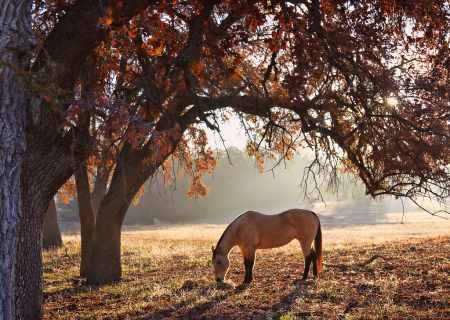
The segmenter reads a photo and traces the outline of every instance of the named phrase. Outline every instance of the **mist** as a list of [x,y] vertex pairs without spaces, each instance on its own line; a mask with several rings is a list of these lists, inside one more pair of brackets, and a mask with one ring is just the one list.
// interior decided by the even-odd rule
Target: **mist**
[[[365,194],[364,186],[357,182],[351,182],[356,178],[341,173],[337,190],[329,190],[325,181],[320,185],[321,189],[306,198],[304,192],[300,185],[305,167],[311,163],[311,158],[298,156],[292,163],[266,163],[265,172],[259,173],[252,158],[248,157],[245,151],[232,147],[228,149],[228,156],[223,150],[219,153],[217,166],[212,176],[205,175],[201,181],[210,189],[209,194],[202,198],[190,199],[185,195],[189,187],[190,179],[177,179],[165,188],[161,178],[157,176],[146,184],[147,193],[139,199],[139,204],[131,206],[125,220],[125,224],[180,223],[199,223],[228,224],[236,217],[247,210],[254,210],[267,214],[275,214],[291,208],[301,208],[311,210],[319,214],[324,227],[389,223],[397,223],[420,220],[424,221],[440,219],[425,212],[408,200],[404,200],[387,197],[375,200]],[[437,204],[425,201],[421,204],[432,210],[438,210]]]
[[[139,199],[137,204],[131,204],[124,222],[125,225],[148,225],[162,223],[194,223],[227,224],[246,210],[253,210],[268,214],[275,214],[291,208],[299,208],[311,210],[318,214],[324,227],[338,227],[342,226],[435,221],[442,218],[432,216],[415,205],[409,200],[403,200],[390,197],[375,199],[365,195],[363,186],[355,177],[340,173],[338,187],[333,190],[328,189],[327,179],[319,180],[319,189],[305,197],[304,189],[305,185],[300,185],[305,167],[311,163],[312,158],[297,156],[293,162],[267,163],[264,173],[259,173],[252,158],[247,156],[245,151],[230,146],[228,154],[223,151],[217,151],[218,163],[213,174],[203,176],[202,181],[210,189],[208,195],[191,199],[186,196],[190,183],[190,177],[171,180],[166,186],[159,173],[145,183],[146,192]],[[61,221],[79,222],[76,198],[72,199],[68,206],[58,202],[59,217]],[[424,201],[420,204],[433,211],[440,210],[436,202]],[[175,162],[174,169],[178,168]],[[308,187],[314,182],[309,182]]]

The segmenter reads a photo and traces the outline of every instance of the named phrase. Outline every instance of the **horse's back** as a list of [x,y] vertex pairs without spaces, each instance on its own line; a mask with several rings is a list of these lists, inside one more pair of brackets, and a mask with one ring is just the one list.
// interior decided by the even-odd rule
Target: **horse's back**
[[297,234],[296,238],[299,240],[304,239],[309,239],[314,238],[317,232],[319,225],[319,219],[317,215],[313,212],[308,210],[298,209],[292,209],[286,211],[280,214],[286,214],[289,220],[295,228],[297,230]]
[[317,231],[318,223],[318,219],[316,215],[310,211],[298,209],[291,209],[275,215],[267,215],[254,211],[247,211],[240,219],[238,237],[241,243],[240,246],[251,245],[259,249],[279,247],[287,244],[294,239],[301,241],[304,239],[313,239]]

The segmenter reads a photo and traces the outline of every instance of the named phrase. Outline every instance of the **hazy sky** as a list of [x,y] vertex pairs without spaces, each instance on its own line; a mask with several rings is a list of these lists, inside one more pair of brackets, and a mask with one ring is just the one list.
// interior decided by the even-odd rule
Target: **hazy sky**
[[[240,125],[238,117],[232,116],[229,121],[220,125],[220,133],[225,142],[226,147],[234,146],[242,150],[246,145],[246,139],[244,131]],[[207,128],[206,130],[208,137],[209,143],[212,147],[216,147],[222,149],[224,148],[222,140],[217,132],[213,132]]]

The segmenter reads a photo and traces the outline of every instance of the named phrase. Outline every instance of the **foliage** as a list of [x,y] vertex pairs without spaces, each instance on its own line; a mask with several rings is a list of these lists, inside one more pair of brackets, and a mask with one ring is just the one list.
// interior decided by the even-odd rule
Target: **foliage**
[[[357,174],[366,187],[366,192],[373,196],[389,194],[416,200],[419,195],[444,200],[448,194],[449,133],[448,38],[449,6],[447,1],[317,1],[220,1],[170,2],[128,0],[103,2],[100,11],[91,11],[96,22],[92,49],[84,61],[86,72],[78,75],[72,99],[63,103],[61,114],[66,117],[60,124],[67,129],[89,120],[91,134],[99,141],[110,140],[119,149],[128,144],[136,151],[134,155],[156,169],[172,154],[185,163],[186,173],[192,176],[190,196],[207,194],[207,190],[201,181],[201,175],[212,170],[215,164],[212,153],[206,146],[205,133],[195,125],[204,122],[210,130],[219,130],[221,121],[226,121],[231,113],[238,115],[248,134],[248,154],[256,158],[261,170],[266,159],[290,159],[304,148],[312,149],[317,159],[310,172],[322,172],[324,178],[332,182],[336,179],[336,171],[342,169]],[[46,38],[72,9],[85,2],[64,3],[48,0],[34,3],[35,32],[45,45]],[[57,95],[47,94],[52,103]]]
[[[255,317],[277,319],[340,319],[344,318],[359,319],[445,319],[450,317],[450,289],[448,284],[450,239],[445,237],[397,240],[375,244],[361,243],[325,249],[324,256],[325,267],[322,276],[315,280],[299,281],[303,264],[297,243],[278,249],[260,251],[256,262],[254,282],[249,287],[216,286],[213,281],[213,270],[210,260],[210,244],[220,236],[204,226],[202,230],[181,228],[170,230],[136,231],[124,234],[124,277],[122,282],[100,287],[83,285],[82,280],[76,277],[79,251],[78,240],[72,236],[66,240],[66,248],[44,253],[44,319],[153,319],[214,317],[244,319]],[[244,268],[239,250],[232,250],[229,284],[238,284],[243,280]],[[377,254],[391,258],[390,262],[378,259],[365,266],[359,266]]]

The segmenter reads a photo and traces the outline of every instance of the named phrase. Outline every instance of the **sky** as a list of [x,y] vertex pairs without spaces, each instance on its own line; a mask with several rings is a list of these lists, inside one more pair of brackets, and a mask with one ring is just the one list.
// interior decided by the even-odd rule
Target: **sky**
[[[230,116],[230,120],[224,123],[220,123],[220,133],[222,137],[225,141],[225,145],[227,148],[233,146],[239,149],[245,148],[246,144],[246,140],[245,133],[243,129],[240,124],[239,119],[235,116]],[[207,128],[205,128],[208,138],[209,143],[213,149],[214,148],[224,149],[223,143],[218,133]]]

